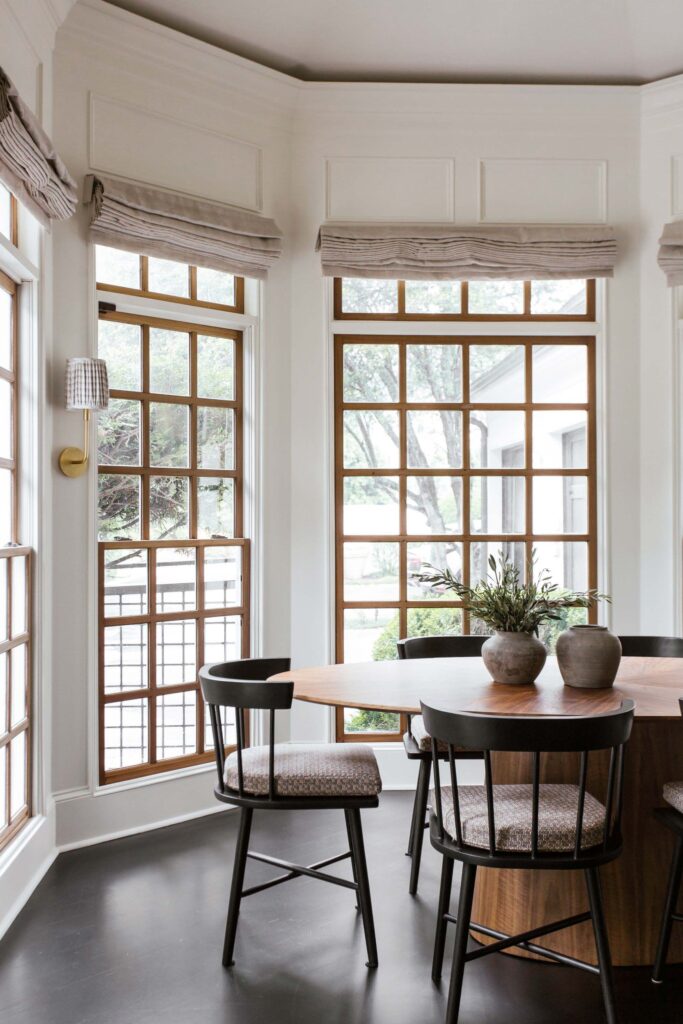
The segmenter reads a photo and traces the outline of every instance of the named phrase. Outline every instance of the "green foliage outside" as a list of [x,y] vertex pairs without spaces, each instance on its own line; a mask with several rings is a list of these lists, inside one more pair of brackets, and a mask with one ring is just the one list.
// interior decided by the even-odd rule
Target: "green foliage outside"
[[[461,628],[461,616],[458,609],[434,607],[409,609],[409,636],[426,636],[459,633]],[[399,728],[399,716],[388,712],[368,710],[357,710],[345,723],[345,733],[396,732]],[[373,645],[372,656],[375,661],[397,659],[396,642],[399,632],[399,616],[398,611],[388,623]]]
[[569,609],[589,609],[601,600],[610,599],[595,590],[573,592],[562,589],[553,581],[549,571],[545,568],[536,573],[534,551],[529,561],[524,580],[520,569],[501,550],[497,558],[492,554],[488,560],[489,574],[473,587],[465,585],[459,575],[455,575],[447,568],[442,570],[426,563],[413,577],[423,584],[428,584],[440,593],[452,592],[468,612],[497,631],[534,633],[538,635],[540,627],[553,622],[558,622]]

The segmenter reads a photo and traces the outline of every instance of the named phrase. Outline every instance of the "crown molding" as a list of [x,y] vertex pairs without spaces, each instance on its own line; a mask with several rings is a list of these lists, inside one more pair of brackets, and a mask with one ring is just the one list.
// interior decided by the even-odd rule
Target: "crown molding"
[[39,0],[51,21],[56,32],[66,19],[78,0]]
[[650,118],[659,119],[670,116],[680,116],[683,112],[683,75],[678,75],[670,78],[644,85],[640,89],[641,112],[644,118]]
[[[132,62],[125,70],[134,73],[138,70],[148,73],[151,66],[159,75],[172,74],[175,84],[195,92],[198,84],[217,93],[239,93],[240,97],[287,114],[293,111],[295,97],[302,84],[298,80],[161,25],[100,0],[80,0],[58,32],[58,49],[68,49],[72,53],[88,56],[88,49],[99,60],[109,61],[120,68],[123,56]],[[63,3],[71,0],[57,0]]]

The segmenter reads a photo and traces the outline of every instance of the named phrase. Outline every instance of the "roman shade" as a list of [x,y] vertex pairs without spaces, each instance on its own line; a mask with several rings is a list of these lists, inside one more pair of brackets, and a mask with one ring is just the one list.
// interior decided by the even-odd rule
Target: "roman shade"
[[280,256],[282,234],[274,221],[254,213],[132,182],[96,175],[86,177],[85,200],[91,207],[90,235],[94,242],[150,256],[164,258],[256,278],[264,278],[268,270]]
[[324,276],[336,276],[414,280],[419,279],[469,280],[486,279],[563,279],[612,277],[617,249],[613,228],[603,225],[494,225],[406,224],[327,224],[320,228],[316,247],[320,252]]
[[45,226],[53,219],[61,220],[69,218],[75,211],[77,203],[76,183],[55,150],[51,141],[21,97],[5,72],[0,67],[0,179],[6,186],[36,217]]
[[665,225],[661,236],[659,240],[658,263],[661,269],[665,272],[668,286],[683,285],[683,221],[674,221]]

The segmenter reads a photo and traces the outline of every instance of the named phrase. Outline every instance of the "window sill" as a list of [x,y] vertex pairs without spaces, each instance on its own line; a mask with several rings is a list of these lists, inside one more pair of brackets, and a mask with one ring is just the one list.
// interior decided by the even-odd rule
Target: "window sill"
[[103,785],[96,785],[91,792],[94,797],[98,797],[151,785],[170,782],[198,775],[216,771],[215,761],[207,762],[207,763],[142,777]]

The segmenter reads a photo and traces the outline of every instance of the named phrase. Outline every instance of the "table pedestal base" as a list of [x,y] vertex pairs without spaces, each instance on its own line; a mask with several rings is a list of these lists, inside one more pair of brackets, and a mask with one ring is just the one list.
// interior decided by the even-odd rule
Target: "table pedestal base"
[[[612,959],[615,966],[653,965],[674,844],[673,834],[654,819],[652,808],[663,805],[662,788],[666,781],[683,778],[683,749],[681,721],[635,720],[626,756],[623,825],[624,849],[620,858],[600,869]],[[588,901],[583,871],[542,871],[478,869],[472,919],[502,933],[517,934],[549,921],[570,917],[587,909]],[[592,925],[587,922],[547,937],[542,943],[557,952],[592,963],[597,963]],[[494,764],[494,782],[530,782],[529,761],[525,755],[498,755]],[[551,755],[543,766],[544,782],[576,782],[577,774],[573,755]],[[594,764],[589,771],[589,788],[599,800],[604,795],[606,761],[599,755],[590,755]],[[683,962],[683,926],[673,926],[668,963]],[[513,955],[537,958],[532,954],[515,948]],[[496,940],[475,934],[475,939],[488,943]]]

